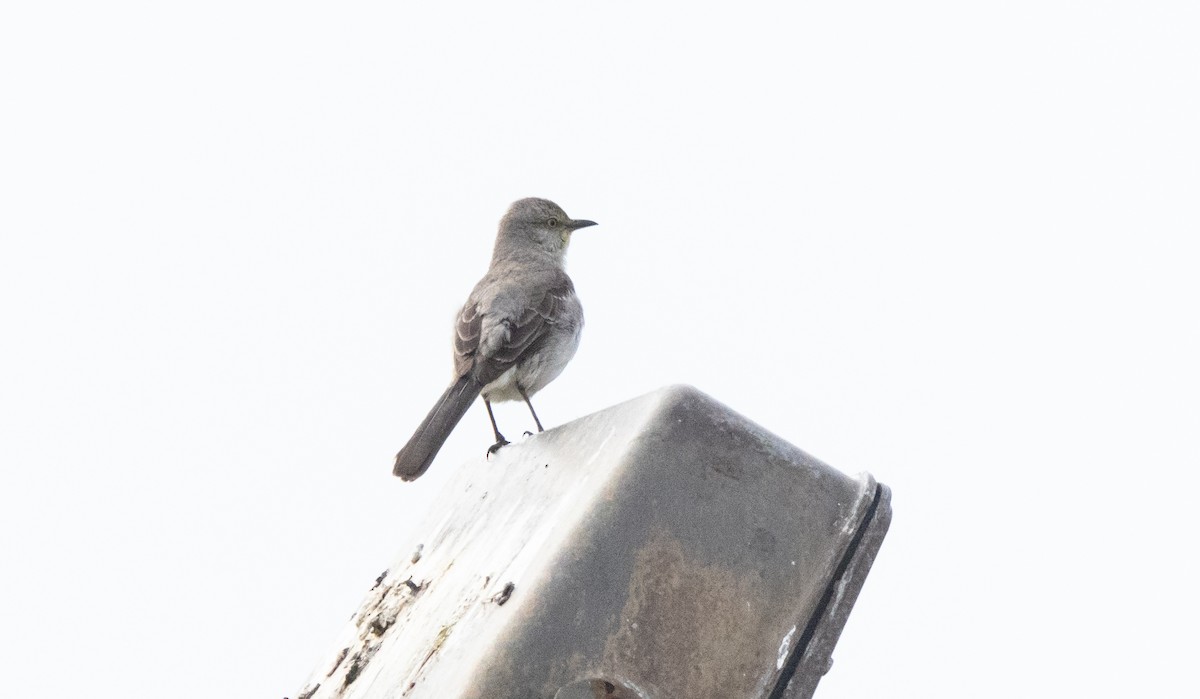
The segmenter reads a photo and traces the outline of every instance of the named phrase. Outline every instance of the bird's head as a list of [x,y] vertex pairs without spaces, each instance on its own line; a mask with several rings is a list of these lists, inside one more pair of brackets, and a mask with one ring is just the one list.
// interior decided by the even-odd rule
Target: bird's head
[[572,219],[556,204],[546,199],[534,198],[524,198],[512,204],[500,223],[500,235],[497,242],[498,250],[502,241],[509,245],[543,250],[559,257],[564,256],[574,230],[598,224],[590,220]]

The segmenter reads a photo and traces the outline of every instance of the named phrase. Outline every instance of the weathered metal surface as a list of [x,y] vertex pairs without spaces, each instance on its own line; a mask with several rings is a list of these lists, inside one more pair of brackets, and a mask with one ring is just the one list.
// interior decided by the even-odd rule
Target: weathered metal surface
[[462,466],[401,558],[378,581],[347,628],[329,663],[313,675],[300,697],[483,699],[731,699],[802,699],[812,694],[891,519],[889,494],[867,474],[855,479],[842,475],[690,387],[671,387],[551,430],[501,450],[499,457]]

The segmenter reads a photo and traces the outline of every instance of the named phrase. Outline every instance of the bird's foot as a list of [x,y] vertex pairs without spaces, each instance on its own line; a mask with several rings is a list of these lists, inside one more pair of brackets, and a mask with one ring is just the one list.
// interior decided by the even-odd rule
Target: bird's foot
[[498,441],[490,447],[487,451],[487,456],[489,457],[494,454],[498,452],[501,448],[510,444],[503,436],[499,436]]
[[533,436],[533,433],[527,430],[523,433],[523,436],[527,438]]

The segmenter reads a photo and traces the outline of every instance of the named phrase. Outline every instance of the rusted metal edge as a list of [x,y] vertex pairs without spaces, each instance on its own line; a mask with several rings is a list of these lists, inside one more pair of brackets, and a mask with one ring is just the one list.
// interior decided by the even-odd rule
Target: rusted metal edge
[[857,530],[842,556],[800,638],[787,660],[776,685],[767,699],[811,699],[819,681],[832,665],[832,652],[888,529],[891,519],[890,490],[884,484],[876,483],[873,499]]

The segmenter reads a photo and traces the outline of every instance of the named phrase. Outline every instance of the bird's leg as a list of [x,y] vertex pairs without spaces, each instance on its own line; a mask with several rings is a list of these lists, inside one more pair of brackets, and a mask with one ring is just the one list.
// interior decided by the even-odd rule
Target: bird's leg
[[487,453],[489,456],[495,453],[501,448],[509,443],[499,431],[497,426],[491,406],[489,401],[485,398],[484,400],[486,409],[493,428],[494,435],[497,441],[488,449]]
[[544,429],[534,410],[529,398],[524,389],[520,384],[516,384],[517,389],[527,405],[540,432],[544,432]]

